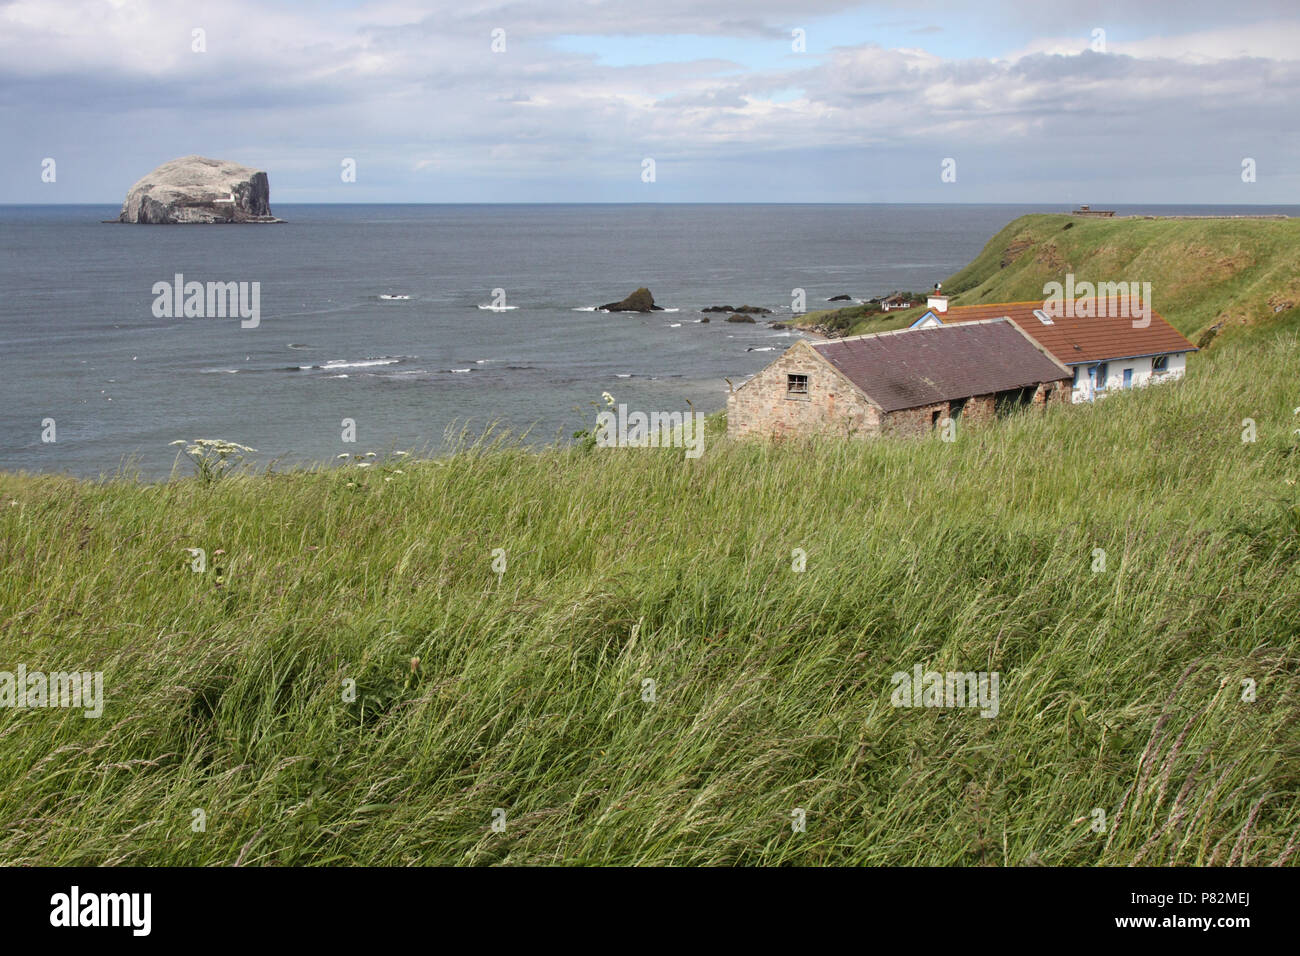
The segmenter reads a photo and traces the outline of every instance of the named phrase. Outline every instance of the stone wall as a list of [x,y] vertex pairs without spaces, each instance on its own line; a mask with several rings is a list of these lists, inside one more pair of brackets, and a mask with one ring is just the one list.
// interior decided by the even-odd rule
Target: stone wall
[[[938,403],[917,408],[884,413],[880,434],[895,436],[923,436],[940,425],[945,418],[956,417],[961,426],[983,425],[996,420],[997,394],[970,397],[964,404],[959,401]],[[1033,408],[1041,410],[1048,405],[1068,405],[1071,401],[1071,379],[1065,378],[1058,381],[1038,384],[1029,404]],[[959,406],[960,414],[954,414]]]
[[[960,406],[959,422],[963,426],[980,425],[996,419],[996,395],[975,396],[961,402],[946,402],[885,413],[865,399],[864,395],[819,359],[806,344],[801,342],[728,396],[728,436],[733,438],[760,437],[774,438],[822,433],[862,437],[881,435],[900,436],[925,436]],[[1069,404],[1071,400],[1071,378],[1064,378],[1058,381],[1038,385],[1029,404],[1040,409],[1049,404]],[[808,376],[807,396],[792,395],[788,389],[788,375],[799,374]]]
[[[801,342],[728,396],[728,437],[789,437],[825,432],[841,435],[873,435],[880,433],[880,410],[865,399],[862,394],[813,353],[811,347]],[[792,396],[787,389],[789,374],[808,375],[808,392],[806,396]]]

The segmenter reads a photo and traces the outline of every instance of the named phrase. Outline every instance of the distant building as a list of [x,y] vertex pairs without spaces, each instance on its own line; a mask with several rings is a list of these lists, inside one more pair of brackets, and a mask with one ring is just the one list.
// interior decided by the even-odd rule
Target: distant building
[[914,307],[917,303],[908,296],[896,293],[880,300],[880,305],[881,311],[887,312],[892,310],[909,308]]
[[734,437],[777,437],[821,432],[854,436],[926,434],[950,418],[971,422],[986,421],[1024,407],[1069,402],[1072,373],[1011,321],[1002,317],[931,328],[895,331],[823,342],[798,341],[777,360],[728,394],[728,435]]
[[925,329],[1003,317],[1011,320],[1073,373],[1071,396],[1074,402],[1090,401],[1110,392],[1180,378],[1185,372],[1188,354],[1198,350],[1160,315],[1151,310],[1149,324],[1135,328],[1132,315],[1078,315],[1078,311],[1094,312],[1103,307],[1100,299],[1092,307],[1075,309],[1075,315],[1052,317],[1045,312],[1041,301],[949,307],[945,297],[930,297],[928,311],[910,326],[914,329]]
[[1115,210],[1094,210],[1087,204],[1081,204],[1079,208],[1073,211],[1071,215],[1086,217],[1109,218],[1115,215]]

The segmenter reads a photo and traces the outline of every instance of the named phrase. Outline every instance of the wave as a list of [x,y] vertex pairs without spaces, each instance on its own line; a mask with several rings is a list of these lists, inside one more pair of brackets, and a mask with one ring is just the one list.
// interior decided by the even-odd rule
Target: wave
[[398,364],[412,356],[378,356],[355,360],[345,359],[334,359],[318,365],[311,365],[289,366],[284,370],[295,371],[311,371],[315,370],[330,371],[352,368],[364,368],[384,366]]
[[382,294],[377,297],[381,300],[392,301],[403,301],[412,299],[410,295],[402,294]]
[[332,360],[316,367],[325,370],[331,370],[345,368],[357,368],[392,365],[400,363],[402,359],[397,357],[378,357],[359,360]]
[[499,306],[488,304],[478,304],[477,309],[498,312],[505,311],[516,310],[520,307],[516,305],[505,305]]

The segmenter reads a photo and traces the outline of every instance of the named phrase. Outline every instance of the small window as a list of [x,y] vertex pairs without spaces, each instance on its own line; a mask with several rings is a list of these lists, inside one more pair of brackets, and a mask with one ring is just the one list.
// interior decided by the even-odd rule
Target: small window
[[1096,367],[1095,376],[1096,388],[1098,391],[1105,390],[1107,386],[1108,372],[1108,363],[1102,363]]
[[1127,389],[1132,388],[1133,371],[1130,367],[1123,370],[1122,379],[1122,388]]
[[1168,355],[1155,356],[1152,360],[1152,370],[1154,374],[1161,374],[1168,371]]
[[795,395],[804,396],[808,395],[808,376],[805,374],[789,374],[787,377],[787,394],[793,396]]

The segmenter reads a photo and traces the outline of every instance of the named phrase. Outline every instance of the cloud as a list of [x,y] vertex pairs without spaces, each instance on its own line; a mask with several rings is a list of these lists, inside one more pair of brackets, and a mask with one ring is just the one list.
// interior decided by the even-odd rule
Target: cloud
[[[32,157],[59,156],[61,200],[115,199],[146,169],[174,155],[203,151],[270,169],[277,197],[345,201],[608,197],[645,198],[639,162],[650,155],[660,164],[656,196],[693,200],[749,198],[737,169],[753,169],[755,184],[789,180],[800,197],[917,200],[1017,198],[1033,182],[1062,190],[1084,178],[1106,189],[1216,190],[1216,198],[1240,200],[1239,157],[1263,155],[1259,202],[1297,184],[1295,136],[1278,123],[1300,91],[1300,25],[1293,18],[1222,25],[1199,21],[1177,35],[1154,36],[1107,5],[1106,53],[1091,51],[1089,35],[1028,37],[1011,52],[989,48],[986,55],[941,55],[923,47],[958,33],[947,2],[896,8],[922,19],[901,22],[909,48],[851,41],[820,53],[793,54],[789,26],[862,11],[846,0],[754,0],[737,20],[733,4],[712,0],[601,4],[562,0],[546,4],[472,2],[432,7],[395,0],[325,8],[235,1],[218,6],[139,1],[17,0],[0,6],[0,119],[22,149],[0,154],[8,201],[48,201]],[[555,42],[572,37],[692,37],[677,53],[639,66],[620,65]],[[988,9],[988,21],[1042,18],[1035,5],[1010,2]],[[938,161],[957,157],[960,186],[940,191]],[[722,51],[750,42],[757,69],[710,49],[710,36]],[[345,187],[336,172],[343,156],[359,160],[358,182]],[[492,29],[505,30],[506,51],[492,53]],[[207,52],[193,52],[195,29],[202,29]]]

